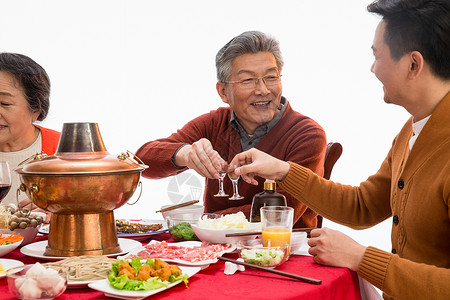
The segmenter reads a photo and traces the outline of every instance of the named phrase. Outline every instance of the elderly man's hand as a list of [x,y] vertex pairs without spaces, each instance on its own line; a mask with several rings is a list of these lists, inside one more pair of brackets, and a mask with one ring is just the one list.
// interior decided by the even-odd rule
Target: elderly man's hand
[[217,151],[214,150],[210,141],[204,137],[196,142],[195,142],[191,145],[186,145],[179,149],[175,157],[175,164],[178,166],[186,166],[189,168],[194,170],[202,176],[209,178],[219,179],[219,171],[226,170],[226,163],[220,156]]
[[250,184],[258,185],[257,180],[253,177],[258,176],[266,179],[279,180],[284,179],[289,171],[290,166],[288,163],[273,157],[257,149],[253,148],[249,150],[236,155],[229,165],[230,169],[233,170],[236,174],[241,176],[243,180]]
[[358,270],[361,261],[367,247],[361,245],[346,235],[338,231],[327,228],[322,228],[320,229],[316,229],[310,232],[311,238],[307,241],[310,247],[309,252],[313,257],[314,261],[319,264],[337,267],[345,267],[354,271]]

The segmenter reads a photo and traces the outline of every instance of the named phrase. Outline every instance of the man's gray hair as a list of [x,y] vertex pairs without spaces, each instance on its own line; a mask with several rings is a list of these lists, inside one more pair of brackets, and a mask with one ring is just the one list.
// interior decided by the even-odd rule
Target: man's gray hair
[[270,52],[274,55],[279,72],[281,72],[284,62],[281,53],[278,40],[259,31],[247,31],[237,36],[230,41],[223,47],[219,51],[216,56],[216,61],[217,79],[221,82],[226,82],[229,78],[232,72],[231,67],[232,61],[238,56],[249,53]]

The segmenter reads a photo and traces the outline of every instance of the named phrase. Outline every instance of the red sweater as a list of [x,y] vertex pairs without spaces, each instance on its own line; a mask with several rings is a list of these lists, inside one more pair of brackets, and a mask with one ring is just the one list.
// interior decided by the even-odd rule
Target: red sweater
[[[178,148],[184,144],[190,144],[202,138],[206,138],[211,142],[213,147],[221,156],[225,160],[230,162],[236,154],[241,153],[241,146],[238,132],[230,126],[231,109],[227,107],[222,107],[198,117],[188,123],[181,129],[167,138],[160,139],[146,143],[135,153],[149,168],[142,173],[145,178],[157,179],[175,175],[188,169],[187,168],[177,169],[170,160]],[[309,168],[319,175],[323,176],[323,168],[326,145],[326,137],[323,129],[313,120],[293,110],[288,103],[285,113],[275,126],[268,132],[255,147],[260,150],[285,161],[292,161]],[[225,214],[243,211],[249,218],[253,196],[257,193],[262,192],[264,179],[258,178],[259,186],[250,185],[241,180],[238,186],[240,194],[245,197],[242,201],[231,201],[226,198],[214,197],[218,190],[218,180],[206,178],[204,197],[205,212],[213,212]],[[306,227],[315,226],[317,214],[282,190],[277,188],[277,191],[285,195],[289,206],[295,208],[294,219],[295,227]],[[232,195],[232,183],[226,176],[224,180],[224,189],[227,194]]]
[[61,133],[50,129],[35,125],[36,127],[40,129],[42,137],[42,150],[45,154],[49,155],[53,155],[56,151],[59,141]]

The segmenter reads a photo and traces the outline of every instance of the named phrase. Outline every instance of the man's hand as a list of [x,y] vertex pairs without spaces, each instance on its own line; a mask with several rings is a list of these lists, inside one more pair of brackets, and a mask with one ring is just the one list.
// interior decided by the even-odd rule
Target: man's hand
[[259,150],[253,148],[249,150],[236,155],[229,165],[230,169],[234,171],[236,174],[241,176],[243,180],[250,184],[258,185],[257,180],[253,177],[258,176],[266,179],[279,180],[285,179],[290,167],[288,163],[273,157]]
[[175,157],[175,164],[180,167],[185,166],[196,171],[198,173],[203,177],[219,179],[219,171],[226,170],[226,163],[220,156],[217,151],[214,150],[210,141],[205,138],[203,138],[195,142],[191,145],[186,145],[179,149]]
[[319,264],[337,267],[345,267],[354,271],[358,270],[361,261],[367,247],[361,245],[346,235],[338,231],[326,228],[312,230],[310,234],[311,238],[307,241],[310,247],[309,252],[313,257],[314,261]]

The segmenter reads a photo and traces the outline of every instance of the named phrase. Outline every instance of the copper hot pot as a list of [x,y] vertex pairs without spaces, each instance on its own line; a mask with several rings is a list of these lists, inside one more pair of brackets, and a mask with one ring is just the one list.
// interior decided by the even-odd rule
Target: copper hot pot
[[109,154],[104,145],[97,123],[64,123],[57,151],[54,155],[36,159],[27,163],[15,170],[19,175],[22,183],[20,190],[24,191],[34,204],[43,209],[53,213],[50,223],[50,229],[48,243],[44,255],[56,256],[101,255],[121,252],[116,233],[113,210],[120,207],[127,202],[134,193],[139,182],[141,173],[147,166],[134,160],[132,155],[128,152],[115,156]]

